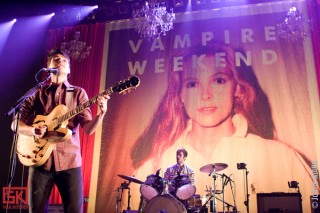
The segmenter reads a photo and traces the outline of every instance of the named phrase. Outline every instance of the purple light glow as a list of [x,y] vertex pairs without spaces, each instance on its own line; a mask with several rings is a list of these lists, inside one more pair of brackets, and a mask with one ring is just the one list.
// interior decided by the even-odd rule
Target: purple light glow
[[5,23],[1,23],[0,26],[0,33],[1,31],[0,38],[0,54],[1,54],[4,47],[6,43],[11,31],[13,26],[16,21],[16,19],[12,19],[14,20]]

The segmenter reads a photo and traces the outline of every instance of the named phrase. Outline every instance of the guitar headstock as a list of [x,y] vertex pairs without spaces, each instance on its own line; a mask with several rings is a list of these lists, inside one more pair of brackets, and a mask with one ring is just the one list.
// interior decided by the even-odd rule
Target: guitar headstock
[[113,93],[114,92],[117,92],[121,94],[122,93],[126,93],[136,89],[139,85],[140,83],[140,79],[136,76],[132,76],[127,79],[119,82],[115,84],[112,88]]

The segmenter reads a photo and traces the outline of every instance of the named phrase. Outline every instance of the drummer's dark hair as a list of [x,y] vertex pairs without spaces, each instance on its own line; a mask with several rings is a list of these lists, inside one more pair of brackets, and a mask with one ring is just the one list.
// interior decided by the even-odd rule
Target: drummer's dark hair
[[188,154],[187,150],[183,148],[179,148],[176,152],[176,154],[180,153],[181,151],[184,155],[185,158],[186,156],[187,158]]

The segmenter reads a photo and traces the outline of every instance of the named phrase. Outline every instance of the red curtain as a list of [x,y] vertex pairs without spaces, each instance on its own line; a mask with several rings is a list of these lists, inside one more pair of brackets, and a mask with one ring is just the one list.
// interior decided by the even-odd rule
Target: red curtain
[[[103,49],[104,45],[105,23],[96,23],[98,24],[82,25],[73,27],[54,29],[49,31],[48,37],[47,50],[59,47],[62,41],[66,41],[67,42],[73,39],[74,33],[76,31],[80,31],[80,41],[84,41],[87,45],[92,47],[90,53],[89,57],[80,61],[71,60],[71,75],[69,79],[71,84],[83,87],[87,92],[89,99],[99,93],[100,80],[102,64]],[[84,192],[84,197],[89,197],[90,180],[92,165],[92,160],[94,145],[94,134],[90,136],[86,135],[80,127],[80,132],[82,156],[83,168]],[[54,188],[51,195],[50,204],[61,204],[62,201],[57,188]],[[91,106],[92,114],[95,115],[97,111],[96,105]],[[86,203],[84,206],[84,213],[87,209]]]

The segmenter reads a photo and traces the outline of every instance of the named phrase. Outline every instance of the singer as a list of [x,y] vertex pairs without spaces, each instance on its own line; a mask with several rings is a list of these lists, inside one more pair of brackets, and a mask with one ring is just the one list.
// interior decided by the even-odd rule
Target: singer
[[[73,213],[79,213],[83,212],[83,194],[82,165],[79,134],[79,125],[83,128],[84,132],[89,135],[95,132],[96,128],[100,125],[107,111],[107,102],[110,97],[106,95],[98,97],[97,102],[99,109],[96,115],[92,116],[90,108],[85,109],[73,117],[68,120],[66,126],[60,127],[72,132],[69,137],[62,142],[58,142],[52,152],[48,154],[48,159],[40,166],[29,166],[28,188],[29,187],[28,193],[29,213],[42,213],[47,212],[48,202],[53,186],[56,185],[60,193],[64,208],[64,212]],[[59,49],[54,49],[49,52],[47,59],[47,68],[43,70],[51,73],[51,82],[41,87],[31,96],[24,102],[21,108],[21,119],[18,123],[19,126],[18,131],[20,138],[27,138],[36,139],[40,141],[47,135],[47,126],[43,121],[39,122],[34,122],[33,115],[40,115],[48,118],[58,106],[65,105],[69,109],[73,109],[87,101],[88,97],[86,92],[83,88],[76,86],[72,86],[67,80],[70,73],[70,59],[68,55]],[[34,143],[34,141],[22,141],[25,143]]]

